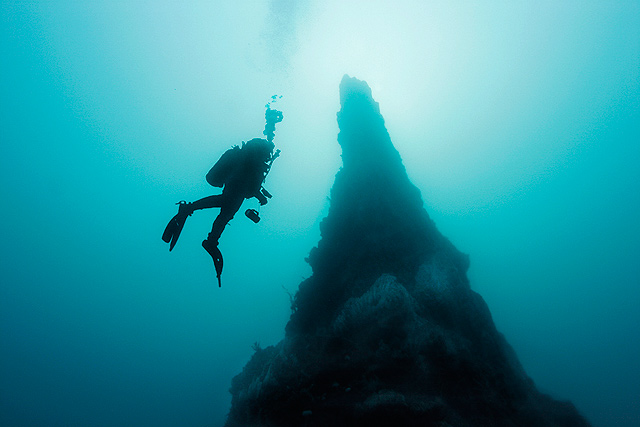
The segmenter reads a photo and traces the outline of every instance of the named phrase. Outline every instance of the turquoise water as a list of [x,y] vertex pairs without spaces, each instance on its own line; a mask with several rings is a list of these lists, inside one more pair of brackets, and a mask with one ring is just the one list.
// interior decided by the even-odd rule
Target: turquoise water
[[[329,191],[340,162],[335,115],[339,108],[338,85],[344,72],[369,82],[391,136],[437,227],[471,258],[470,285],[485,298],[497,324],[540,389],[562,399],[570,399],[595,426],[634,426],[640,424],[640,340],[636,331],[640,320],[640,225],[640,147],[640,5],[636,2],[558,2],[470,4],[463,2],[233,2],[182,4],[175,2],[4,2],[0,7],[1,84],[0,131],[2,241],[0,263],[0,425],[202,426],[223,424],[228,408],[230,379],[243,368],[256,341],[265,346],[281,340],[289,313],[289,295],[311,271],[303,260],[319,237],[318,222],[327,212]],[[226,258],[222,289],[217,287],[212,261],[200,246],[217,212],[195,212],[172,253],[159,237],[181,198],[191,201],[215,193],[203,176],[227,148],[262,134],[265,105],[275,93],[283,96],[274,106],[284,112],[284,121],[277,125],[275,142],[282,151],[265,185],[275,198],[260,210],[262,221],[257,225],[238,214],[219,243]],[[258,208],[256,201],[246,201],[243,208]]]

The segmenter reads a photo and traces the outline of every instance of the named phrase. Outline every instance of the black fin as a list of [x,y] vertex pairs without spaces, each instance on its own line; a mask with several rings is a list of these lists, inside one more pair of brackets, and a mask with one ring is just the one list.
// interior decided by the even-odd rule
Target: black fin
[[202,243],[203,248],[209,253],[213,260],[217,276],[219,287],[221,287],[221,276],[223,268],[223,258],[221,253],[216,243],[213,243],[208,240],[204,240]]
[[170,243],[169,252],[173,249],[179,237],[184,225],[186,218],[185,216],[181,216],[177,214],[170,220],[165,229],[162,238],[166,243]]
[[215,268],[216,270],[219,287],[221,287],[221,277],[223,266],[223,258],[221,252],[216,247],[217,251],[217,256],[213,258]]
[[170,251],[173,249],[177,241],[184,226],[186,220],[186,216],[178,214],[171,220],[174,222],[174,229],[171,240],[170,245]]
[[178,213],[170,220],[165,229],[163,233],[162,240],[170,244],[170,252],[174,247],[178,239],[183,228],[187,217],[191,215],[191,211],[186,206],[190,205],[183,201],[177,203],[179,207]]
[[175,229],[175,220],[174,222],[175,217],[170,220],[165,229],[162,236],[162,240],[167,243],[171,243],[170,242],[173,236]]

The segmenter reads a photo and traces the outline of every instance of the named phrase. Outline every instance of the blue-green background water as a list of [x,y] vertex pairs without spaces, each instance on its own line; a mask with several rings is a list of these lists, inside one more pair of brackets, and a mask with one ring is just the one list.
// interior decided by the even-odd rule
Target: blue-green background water
[[[470,283],[486,300],[497,324],[540,389],[562,399],[571,399],[595,426],[635,426],[640,424],[640,227],[637,222],[640,209],[640,3],[636,1],[437,2],[419,1],[296,1],[128,2],[90,1],[2,2],[0,9],[0,201],[0,425],[183,426],[222,425],[228,410],[230,379],[244,367],[255,341],[264,346],[280,341],[289,315],[289,295],[311,271],[303,260],[319,237],[318,223],[328,210],[328,192],[340,163],[335,114],[339,110],[338,84],[344,72],[369,82],[411,179],[422,190],[426,208],[442,232],[471,257]],[[193,200],[213,193],[203,175],[228,147],[262,134],[265,104],[275,92],[284,96],[275,105],[286,117],[276,130],[276,143],[283,151],[266,183],[275,198],[261,210],[263,220],[257,225],[238,215],[220,240],[225,257],[224,287],[217,288],[211,258],[199,247],[218,211],[198,212],[190,218],[172,254],[159,238],[179,199]]]

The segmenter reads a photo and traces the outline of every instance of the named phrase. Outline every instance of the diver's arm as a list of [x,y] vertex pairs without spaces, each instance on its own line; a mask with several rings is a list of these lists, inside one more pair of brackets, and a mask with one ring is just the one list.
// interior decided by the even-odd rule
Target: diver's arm
[[257,198],[260,204],[263,205],[267,204],[268,200],[259,190],[258,192],[253,195],[253,197]]
[[250,188],[252,189],[251,194],[259,201],[261,205],[267,204],[268,200],[266,196],[262,192],[262,185],[264,181],[265,175],[266,164],[262,163],[254,171],[253,182]]
[[266,196],[261,192],[262,186],[262,182],[261,178],[258,182],[257,178],[249,188],[249,191],[247,192],[247,196],[244,196],[248,199],[254,197],[259,201],[261,205],[265,205],[268,201]]

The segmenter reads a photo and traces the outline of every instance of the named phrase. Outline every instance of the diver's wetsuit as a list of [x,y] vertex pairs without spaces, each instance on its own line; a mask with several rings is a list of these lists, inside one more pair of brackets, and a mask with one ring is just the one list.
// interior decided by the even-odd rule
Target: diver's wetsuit
[[199,200],[192,203],[193,210],[220,207],[221,209],[213,224],[211,233],[209,233],[208,239],[217,244],[219,238],[228,222],[231,220],[240,208],[245,198],[241,192],[234,190],[232,186],[226,185],[221,195],[213,195]]
[[222,194],[209,196],[191,203],[191,209],[195,210],[220,207],[221,209],[213,224],[211,233],[209,233],[207,240],[216,245],[226,225],[234,216],[240,208],[245,198],[257,197],[262,205],[267,201],[260,191],[267,165],[261,158],[254,156],[252,152],[245,152],[240,163],[235,169],[224,186]]

